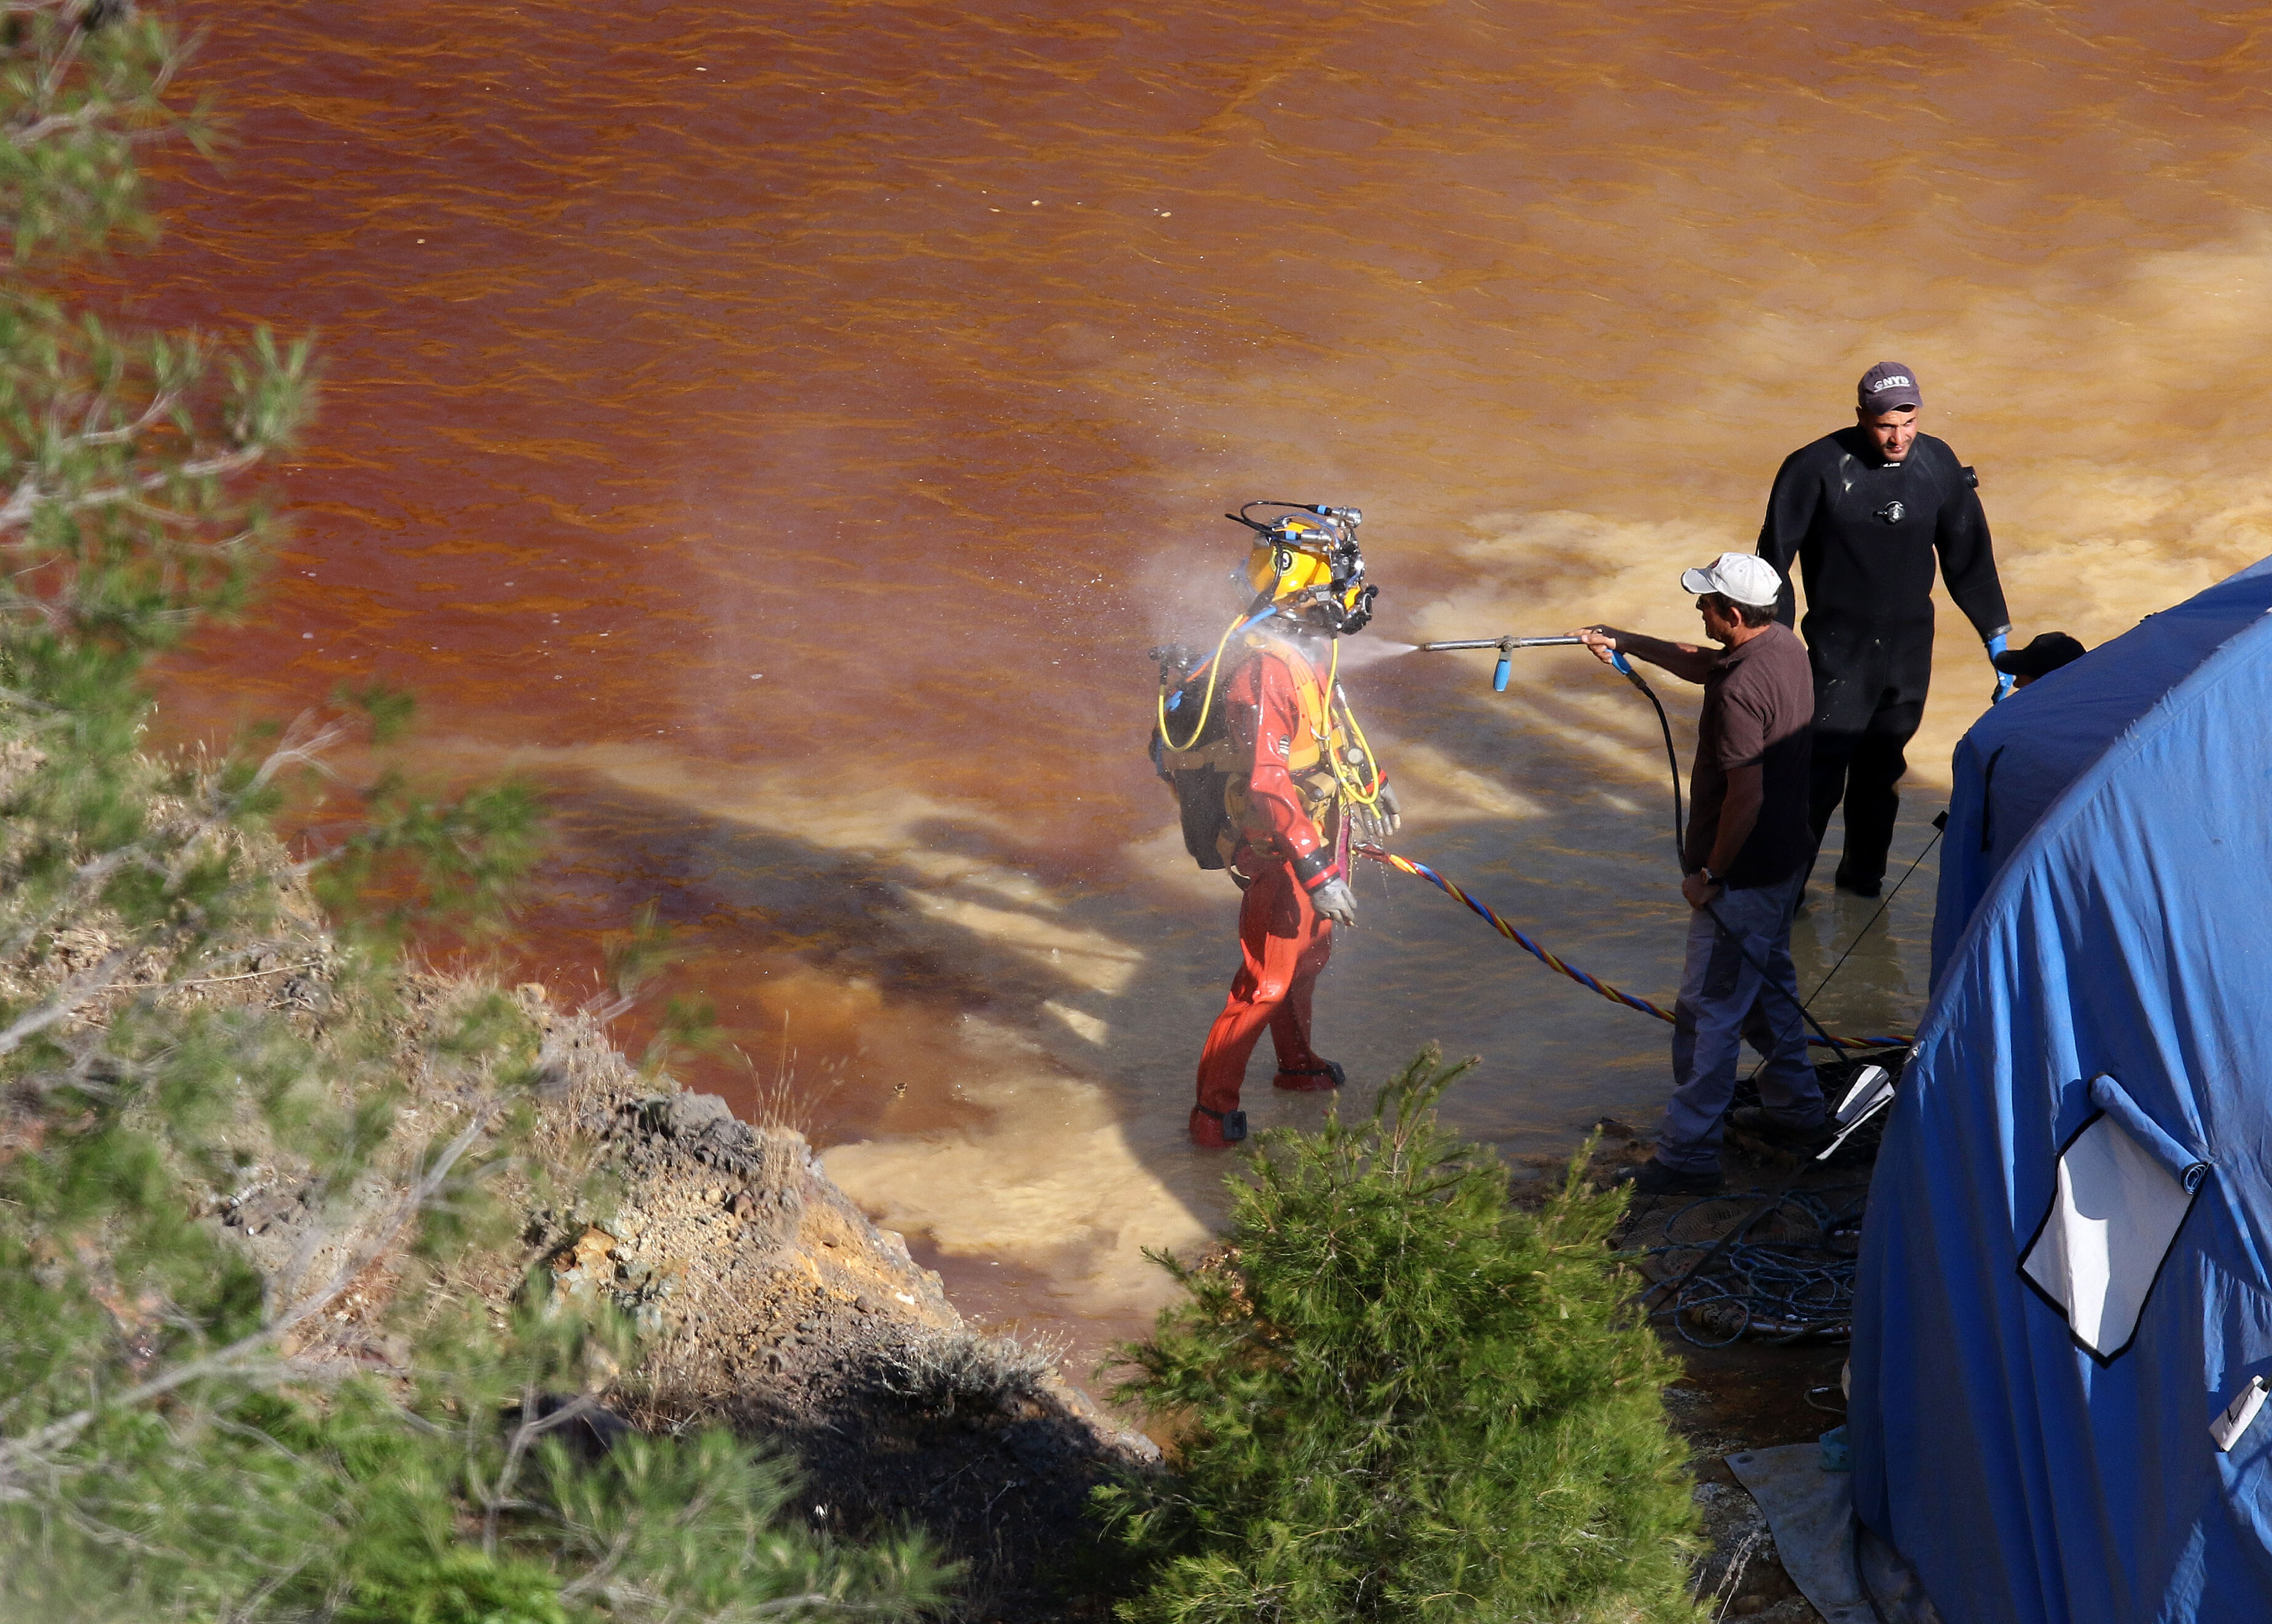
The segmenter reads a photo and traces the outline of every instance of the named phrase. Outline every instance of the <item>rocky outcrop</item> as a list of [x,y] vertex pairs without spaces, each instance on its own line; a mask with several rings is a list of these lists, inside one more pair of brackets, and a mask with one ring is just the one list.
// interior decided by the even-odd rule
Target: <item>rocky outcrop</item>
[[1151,1469],[1160,1452],[1147,1438],[1117,1428],[1064,1379],[1053,1352],[966,1326],[933,1274],[914,1262],[901,1236],[878,1227],[831,1182],[801,1134],[737,1120],[724,1100],[641,1078],[587,1015],[551,1011],[533,988],[521,994],[542,1028],[551,1101],[536,1137],[557,1184],[581,1181],[588,1195],[577,1204],[528,1214],[556,1292],[625,1310],[644,1330],[645,1356],[608,1399],[633,1425],[661,1428],[721,1421],[797,1460],[811,1490],[806,1513],[818,1526],[848,1532],[912,1523],[969,1562],[986,1618],[1013,1620],[1064,1617],[1050,1574],[1087,1538],[1089,1492],[1116,1473]]
[[616,1189],[604,1216],[537,1213],[538,1223],[559,1226],[561,1247],[550,1261],[557,1287],[574,1298],[609,1300],[633,1315],[655,1345],[644,1370],[656,1390],[700,1399],[731,1391],[750,1376],[810,1382],[838,1337],[821,1333],[878,1318],[904,1334],[961,1332],[963,1325],[934,1273],[916,1266],[899,1234],[878,1230],[830,1182],[801,1134],[740,1121],[715,1095],[646,1091],[608,1097],[641,1084],[625,1065],[613,1091],[581,1101],[579,1126],[595,1141]]

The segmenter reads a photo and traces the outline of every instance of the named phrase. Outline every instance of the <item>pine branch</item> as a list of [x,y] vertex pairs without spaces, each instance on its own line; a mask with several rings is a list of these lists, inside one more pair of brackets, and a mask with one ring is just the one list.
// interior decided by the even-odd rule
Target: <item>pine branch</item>
[[50,997],[0,1031],[0,1057],[9,1056],[27,1041],[67,1019],[115,986],[118,972],[130,960],[131,955],[122,950],[108,955],[86,970],[66,980]]
[[[69,882],[45,908],[24,920],[0,945],[0,962],[16,957],[58,920],[87,908],[113,877],[161,851],[172,851],[178,858],[192,853],[239,818],[257,791],[265,789],[282,771],[299,765],[326,771],[325,754],[347,735],[345,725],[334,723],[310,730],[310,716],[303,711],[254,773],[244,790],[234,795],[211,795],[205,816],[186,830],[163,827],[84,861],[73,869]],[[0,1032],[0,1058],[15,1051],[24,1039],[49,1026],[101,995],[116,980],[98,984],[76,980],[55,996],[71,1002],[52,1010],[44,1006],[16,1023],[20,1026],[38,1015],[44,1017],[10,1042],[12,1028]],[[179,861],[161,870],[169,890],[181,880]],[[255,875],[235,889],[236,894],[266,886],[267,881]]]
[[99,1404],[86,1405],[19,1439],[0,1439],[0,1494],[7,1491],[9,1476],[23,1470],[14,1463],[41,1459],[69,1445],[105,1413],[134,1409],[196,1382],[227,1376],[270,1387],[294,1379],[336,1379],[344,1373],[328,1364],[274,1356],[267,1351],[296,1327],[329,1307],[362,1272],[390,1252],[446,1182],[450,1173],[493,1125],[497,1109],[493,1104],[480,1110],[399,1200],[379,1233],[338,1267],[325,1284],[254,1332],[221,1349],[138,1383]]
[[520,1416],[508,1440],[505,1457],[492,1490],[485,1495],[482,1544],[485,1554],[496,1554],[499,1519],[505,1508],[523,1503],[509,1498],[509,1492],[528,1448],[544,1434],[572,1423],[598,1408],[589,1396],[582,1393],[549,1415],[535,1416],[539,1395],[534,1384],[524,1384]]
[[[185,461],[172,468],[154,472],[128,482],[101,487],[68,495],[40,484],[35,475],[26,474],[0,505],[0,528],[22,530],[44,506],[67,514],[128,503],[142,495],[161,489],[181,480],[220,479],[247,471],[261,461],[270,448],[255,444]],[[82,449],[90,443],[77,436],[71,450]],[[187,517],[168,514],[168,520]]]

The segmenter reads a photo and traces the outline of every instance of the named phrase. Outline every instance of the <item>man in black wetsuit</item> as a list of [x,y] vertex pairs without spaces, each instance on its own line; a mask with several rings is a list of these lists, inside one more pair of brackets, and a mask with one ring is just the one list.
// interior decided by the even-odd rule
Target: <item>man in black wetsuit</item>
[[1842,798],[1846,815],[1844,851],[1835,878],[1838,887],[1865,898],[1880,892],[1898,803],[1895,786],[1906,770],[1904,748],[1919,726],[1931,674],[1936,557],[1950,593],[1994,658],[2005,647],[2008,616],[1972,471],[1960,465],[1946,442],[1917,431],[1921,397],[1910,368],[1881,361],[1859,380],[1857,422],[1790,455],[1776,475],[1757,549],[1784,577],[1776,615],[1790,626],[1796,608],[1790,572],[1795,557],[1808,605],[1802,627],[1815,686],[1810,815],[1818,844]]

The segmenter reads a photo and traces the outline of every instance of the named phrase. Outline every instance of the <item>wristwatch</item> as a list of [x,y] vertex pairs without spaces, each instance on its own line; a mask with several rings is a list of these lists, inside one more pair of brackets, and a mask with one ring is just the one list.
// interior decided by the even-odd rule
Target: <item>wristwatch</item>
[[1724,890],[1728,888],[1724,878],[1712,872],[1708,867],[1700,871],[1709,885],[1714,886]]

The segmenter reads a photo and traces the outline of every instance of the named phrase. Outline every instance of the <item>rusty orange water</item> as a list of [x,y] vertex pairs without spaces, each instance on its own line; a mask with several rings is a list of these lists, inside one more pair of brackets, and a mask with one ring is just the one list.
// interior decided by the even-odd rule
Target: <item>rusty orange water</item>
[[[200,71],[242,118],[229,170],[170,166],[167,245],[131,273],[131,304],[151,319],[318,329],[328,364],[325,416],[283,480],[300,528],[260,623],[207,640],[167,702],[193,719],[294,709],[345,678],[380,674],[422,692],[433,765],[525,770],[553,787],[559,842],[526,917],[526,971],[588,986],[597,936],[654,896],[697,954],[674,984],[714,998],[740,1048],[701,1064],[699,1080],[808,1123],[854,1192],[947,1263],[975,1303],[1034,1320],[1110,1323],[1158,1298],[1136,1250],[1202,1234],[1220,1170],[1181,1144],[1192,1056],[1231,963],[1229,889],[1189,868],[1143,759],[1153,642],[1220,628],[1234,502],[1274,495],[1360,503],[1386,638],[1548,631],[1593,618],[1684,632],[1675,570],[1750,540],[1776,460],[1843,419],[1854,376],[1884,354],[1920,370],[1931,427],[1979,467],[2018,626],[2100,638],[2272,548],[2263,457],[2272,73],[2261,12],[2158,4],[1915,6],[1502,4],[392,4],[191,8],[212,30]],[[1468,882],[1578,962],[1652,997],[1671,990],[1678,935],[1654,726],[1630,692],[1576,657],[1542,652],[1495,698],[1481,657],[1405,656],[1352,677],[1411,812],[1401,846]],[[1372,1078],[1431,1037],[1486,1058],[1452,1109],[1518,1152],[1556,1147],[1603,1112],[1647,1121],[1663,1091],[1663,1029],[1551,978],[1430,892],[1377,877],[1325,990],[1321,1043]],[[1818,1006],[1835,1026],[1883,1028],[1918,1014],[1930,860]],[[1990,681],[1952,614],[1896,854],[1923,847],[1947,754]],[[1840,900],[1801,925],[1810,983],[1870,915]],[[1259,1099],[1259,1121],[1307,1120],[1318,1103]]]

